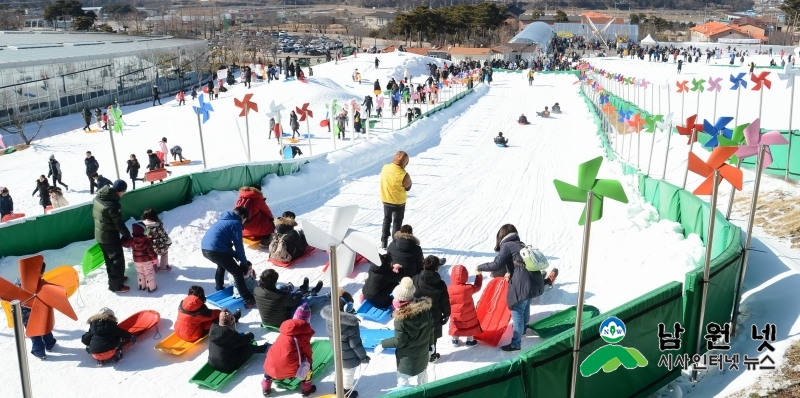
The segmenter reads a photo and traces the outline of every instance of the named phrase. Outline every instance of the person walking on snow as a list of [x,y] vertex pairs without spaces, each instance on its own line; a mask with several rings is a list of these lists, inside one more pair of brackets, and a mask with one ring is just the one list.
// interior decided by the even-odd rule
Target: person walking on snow
[[380,62],[378,58],[379,57],[376,57],[374,62],[375,68],[376,69],[380,68],[379,67],[379,62]]
[[39,203],[45,211],[46,207],[51,205],[49,194],[49,190],[50,186],[48,180],[44,175],[40,175],[36,182],[36,187],[32,194],[32,198],[38,191],[39,197]]
[[184,90],[180,90],[176,96],[178,103],[179,106],[184,105],[185,105],[185,95],[183,91]]
[[451,310],[449,333],[451,337],[451,342],[454,347],[458,347],[460,343],[459,336],[466,336],[466,341],[465,345],[469,347],[477,345],[477,341],[473,337],[483,332],[477,314],[475,304],[473,299],[473,295],[481,290],[482,282],[482,275],[476,268],[476,275],[474,284],[466,284],[469,277],[467,269],[462,265],[454,265],[451,270],[451,285],[447,287]]
[[373,104],[373,103],[372,99],[370,95],[366,95],[362,104],[361,105],[365,107],[365,112],[367,116],[368,119],[371,118],[371,111]]
[[53,179],[53,186],[56,186],[56,183],[58,183],[65,187],[68,191],[69,189],[67,185],[61,181],[62,175],[60,167],[60,163],[56,160],[54,155],[51,155],[48,163],[49,169],[48,178],[52,175]]
[[82,129],[85,131],[91,131],[91,126],[90,128],[91,120],[91,113],[88,109],[88,108],[84,107],[81,113],[82,113],[83,119],[85,123],[85,127]]
[[84,159],[85,167],[85,172],[90,183],[90,194],[94,194],[96,185],[92,176],[94,174],[99,170],[99,164],[90,151],[86,151],[86,158]]
[[94,114],[96,121],[98,129],[102,129],[102,123],[101,125],[102,119],[102,110],[101,112],[100,108],[96,108],[94,112]]
[[384,249],[388,246],[388,239],[390,235],[389,227],[392,225],[392,231],[391,236],[395,235],[402,225],[407,197],[407,192],[411,189],[412,183],[410,176],[405,169],[409,162],[409,157],[407,153],[403,151],[398,151],[394,156],[392,162],[383,166],[380,177],[380,195],[384,210],[384,216],[383,220],[381,242]]
[[153,106],[155,106],[155,102],[158,101],[159,105],[162,105],[160,101],[160,92],[157,86],[155,84],[152,89],[153,101],[152,107]]
[[138,173],[141,166],[138,161],[135,154],[131,154],[129,160],[127,161],[127,165],[126,172],[129,173],[129,176],[132,182],[132,189],[135,189],[135,183],[138,179]]
[[123,245],[129,246],[131,241],[131,235],[123,220],[120,200],[127,190],[127,183],[122,180],[117,180],[110,186],[106,186],[98,190],[93,202],[94,233],[95,239],[100,246],[104,257],[108,278],[108,287],[111,292],[122,293],[128,292],[130,288],[124,285],[126,278],[124,274],[126,265],[123,250]]

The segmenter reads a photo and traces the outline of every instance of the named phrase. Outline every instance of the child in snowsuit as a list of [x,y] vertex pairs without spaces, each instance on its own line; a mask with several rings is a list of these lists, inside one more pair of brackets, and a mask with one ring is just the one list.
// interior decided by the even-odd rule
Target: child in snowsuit
[[126,172],[129,173],[129,176],[132,182],[132,189],[135,189],[135,183],[138,179],[138,173],[141,166],[138,161],[135,154],[131,154],[129,160],[127,161],[127,165]]
[[[274,258],[282,261],[287,259],[290,262],[302,256],[309,247],[302,229],[295,229],[298,225],[295,220],[296,216],[292,211],[287,211],[274,221],[275,230],[272,235],[261,242],[260,246],[269,248],[271,242],[283,242],[282,246],[283,250],[277,247],[270,251],[270,259]],[[278,251],[285,251],[285,258],[279,259]]]
[[[263,368],[264,372],[264,379],[262,379],[262,391],[264,396],[270,396],[272,380],[294,379],[302,361],[308,362],[313,367],[311,346],[310,341],[315,332],[310,325],[311,310],[305,303],[296,310],[293,318],[284,322],[280,326],[280,334],[268,352]],[[316,390],[316,386],[311,383],[312,373],[311,370],[301,382],[301,392],[303,397],[311,396]]]
[[131,340],[135,345],[136,341],[135,336],[123,329],[119,328],[117,319],[111,309],[104,307],[99,312],[88,319],[89,331],[84,334],[81,339],[82,343],[87,346],[86,350],[97,362],[98,367],[103,366],[105,361],[110,359],[115,363],[119,361],[123,357],[122,348],[126,340]]
[[217,322],[221,311],[217,309],[211,310],[205,305],[206,299],[202,286],[190,286],[187,296],[180,302],[178,310],[178,316],[174,328],[176,335],[187,342],[194,342],[209,333],[212,323]]
[[147,236],[152,242],[155,253],[159,256],[159,261],[155,266],[155,270],[170,270],[168,250],[172,243],[172,242],[163,226],[163,225],[158,216],[157,211],[153,208],[147,208],[142,215],[143,224],[147,227]]
[[[353,297],[347,292],[340,288],[339,291],[339,315],[341,323],[341,334],[343,370],[343,381],[344,395],[353,398],[358,397],[358,391],[352,391],[355,383],[355,373],[359,365],[369,363],[370,358],[366,353],[361,339],[359,325],[360,320],[355,315],[355,310],[353,307]],[[326,327],[329,339],[333,340],[333,313],[331,305],[327,305],[322,309],[320,314],[326,322]]]
[[434,338],[432,346],[433,352],[430,357],[430,362],[434,362],[440,358],[440,354],[436,352],[436,341],[443,335],[442,330],[444,324],[446,324],[451,313],[450,300],[448,294],[448,289],[446,284],[441,278],[438,272],[439,266],[442,263],[438,257],[430,255],[424,259],[422,271],[412,278],[414,284],[415,292],[414,297],[418,299],[427,297],[431,300],[432,306],[430,310],[432,319],[432,325],[434,333]]
[[95,172],[92,175],[93,180],[97,190],[98,191],[103,187],[112,185],[112,183],[110,180]]
[[478,344],[473,335],[482,333],[482,331],[479,320],[477,316],[473,295],[480,291],[482,284],[482,275],[478,272],[475,278],[475,282],[471,285],[467,283],[469,275],[467,269],[462,265],[454,265],[451,271],[451,285],[447,288],[452,312],[450,321],[449,334],[452,338],[451,342],[454,347],[458,346],[460,342],[459,337],[464,335],[467,339],[466,346],[470,347]]
[[50,199],[53,210],[58,208],[68,206],[69,202],[64,198],[63,193],[60,188],[51,186],[49,190]]
[[2,187],[0,190],[0,219],[6,215],[12,214],[14,209],[13,206],[13,200],[11,196],[7,187]]
[[178,92],[177,96],[178,104],[179,106],[184,105],[185,105],[185,95],[183,91],[182,90]]
[[[254,290],[257,284],[255,271],[253,269],[252,263],[248,261],[247,266],[247,270],[244,274],[245,285],[250,294],[253,295]],[[230,285],[233,286],[233,293],[232,297],[237,298],[241,297],[237,288],[236,289],[235,281],[233,275],[228,274],[228,280]]]
[[236,331],[236,323],[235,316],[225,309],[219,314],[219,322],[212,324],[209,334],[209,350],[208,363],[212,368],[221,372],[230,373],[237,369],[255,353],[264,353],[270,348],[270,344],[258,345],[253,345],[254,337],[253,333],[249,332],[245,333],[240,333]]
[[377,355],[387,348],[395,348],[397,385],[399,387],[409,386],[409,378],[417,376],[417,385],[421,385],[427,382],[427,367],[432,346],[434,342],[433,321],[431,314],[432,302],[427,296],[415,301],[415,289],[412,279],[405,276],[393,291],[394,300],[393,304],[396,309],[392,315],[394,319],[394,337],[382,341],[374,350]]
[[191,96],[193,101],[195,101],[198,95],[196,88],[197,87],[193,87],[192,89]]
[[133,224],[132,229],[132,239],[133,243],[132,250],[134,263],[137,273],[138,286],[140,291],[146,290],[150,292],[156,291],[155,272],[154,266],[158,265],[158,257],[154,250],[152,242],[145,234],[145,226],[138,222]]

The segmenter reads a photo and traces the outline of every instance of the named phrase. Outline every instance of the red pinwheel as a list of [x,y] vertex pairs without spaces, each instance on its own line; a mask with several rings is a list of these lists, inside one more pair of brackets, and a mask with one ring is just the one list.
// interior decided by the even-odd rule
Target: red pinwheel
[[744,129],[744,134],[746,142],[745,146],[737,147],[736,156],[743,158],[754,156],[758,154],[760,145],[766,146],[763,160],[761,166],[762,170],[769,166],[773,160],[770,145],[787,145],[788,141],[777,131],[771,131],[760,135],[760,119],[755,119],[751,124]]
[[689,138],[687,145],[692,144],[692,142],[697,142],[697,135],[693,134],[693,130],[697,132],[704,132],[704,127],[702,123],[698,124],[694,122],[696,122],[697,115],[692,115],[686,119],[685,126],[676,126],[677,131],[681,135],[688,136]]
[[44,259],[42,255],[36,255],[31,257],[20,259],[19,263],[20,279],[22,288],[0,277],[0,299],[7,301],[20,300],[24,306],[29,307],[31,311],[26,329],[26,335],[30,337],[44,335],[51,332],[54,327],[54,308],[74,320],[78,319],[68,300],[66,291],[64,287],[46,282],[41,278]]
[[296,108],[296,112],[299,116],[299,121],[303,121],[306,120],[306,117],[310,117],[309,118],[313,117],[313,113],[309,108],[308,110],[309,103],[304,103],[302,107],[303,108],[297,107]]
[[762,71],[757,77],[754,72],[751,75],[751,81],[755,83],[752,89],[753,91],[757,91],[761,90],[763,84],[767,89],[771,89],[771,82],[765,78],[771,73],[768,71]]
[[689,91],[688,85],[689,81],[687,80],[682,81],[684,82],[676,82],[677,90],[678,93],[684,93]]
[[714,172],[719,169],[721,177],[729,182],[737,189],[741,191],[743,182],[743,176],[741,170],[725,162],[739,149],[736,147],[718,147],[714,149],[709,157],[707,162],[703,162],[699,157],[692,152],[689,153],[688,162],[688,169],[694,173],[706,178],[693,192],[696,195],[711,195],[713,191]]
[[625,122],[627,123],[629,127],[629,131],[637,132],[638,133],[644,126],[646,121],[641,119],[641,113],[638,113],[634,115],[630,119]]
[[245,94],[244,99],[240,101],[239,99],[234,98],[235,106],[241,108],[242,110],[238,116],[243,117],[246,115],[246,110],[249,114],[250,109],[251,110],[258,112],[258,107],[256,103],[251,101],[253,94]]

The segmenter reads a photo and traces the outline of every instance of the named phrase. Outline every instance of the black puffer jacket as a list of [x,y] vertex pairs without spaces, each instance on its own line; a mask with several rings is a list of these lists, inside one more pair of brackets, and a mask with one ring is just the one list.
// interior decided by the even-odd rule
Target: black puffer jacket
[[105,244],[114,244],[131,238],[131,235],[122,217],[121,211],[120,198],[117,192],[113,190],[111,186],[106,186],[98,190],[93,203],[92,213],[94,220],[95,239],[98,243]]
[[294,312],[302,298],[302,295],[292,295],[284,291],[273,289],[275,290],[265,288],[259,285],[255,287],[253,294],[261,317],[261,322],[266,325],[278,327],[286,320],[292,318]]
[[83,334],[81,341],[84,345],[88,346],[88,353],[95,354],[106,352],[117,348],[121,339],[130,339],[132,335],[129,332],[118,327],[118,323],[115,316],[106,314],[96,314],[89,318],[87,323],[90,325],[89,331]]
[[284,243],[285,241],[287,251],[292,259],[296,259],[304,253],[308,246],[308,244],[304,235],[294,228],[299,224],[293,219],[280,217],[274,220],[275,231],[272,236],[272,240],[277,239],[280,235],[284,235]]
[[[355,315],[340,311],[342,352],[343,367],[348,369],[357,367],[367,355],[360,336],[359,324],[360,320]],[[326,320],[326,325],[328,336],[333,336],[332,307],[329,305],[323,308],[320,314],[322,318]]]
[[84,161],[86,169],[86,174],[90,176],[94,173],[98,171],[99,168],[99,164],[93,155],[89,157],[84,159]]
[[433,323],[434,337],[437,339],[442,337],[442,327],[450,316],[451,310],[449,296],[446,283],[441,278],[438,272],[423,270],[420,274],[416,275],[413,280],[416,291],[415,298],[429,297],[432,301],[431,314]]
[[388,245],[387,250],[392,256],[393,262],[402,266],[401,273],[404,276],[413,277],[419,273],[423,268],[423,253],[420,246],[420,242],[414,235],[397,231],[394,236],[395,240]]
[[251,356],[252,350],[249,346],[251,346],[255,336],[251,333],[240,334],[234,330],[226,326],[221,326],[215,323],[211,327],[209,334],[209,351],[208,364],[216,370],[227,373],[230,373],[237,369],[245,360]]
[[37,178],[36,183],[36,187],[32,194],[33,197],[38,191],[39,197],[39,204],[42,206],[46,206],[51,205],[48,189],[50,186],[48,180],[40,181]]
[[392,303],[392,297],[390,296],[393,290],[404,276],[402,273],[394,273],[392,267],[393,264],[390,256],[381,256],[382,264],[378,265],[372,263],[368,272],[368,276],[362,289],[362,292],[367,300],[376,308],[385,309],[390,307]]

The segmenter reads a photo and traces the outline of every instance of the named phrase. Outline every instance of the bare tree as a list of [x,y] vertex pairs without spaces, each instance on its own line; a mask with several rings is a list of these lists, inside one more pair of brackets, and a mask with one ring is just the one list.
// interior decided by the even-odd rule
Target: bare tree
[[32,141],[34,141],[41,131],[44,121],[51,116],[52,111],[42,111],[38,108],[39,101],[32,103],[29,101],[21,102],[16,99],[21,95],[18,91],[11,90],[7,89],[0,92],[0,108],[5,112],[8,119],[7,123],[0,125],[0,129],[10,134],[19,135],[26,145],[30,145]]

